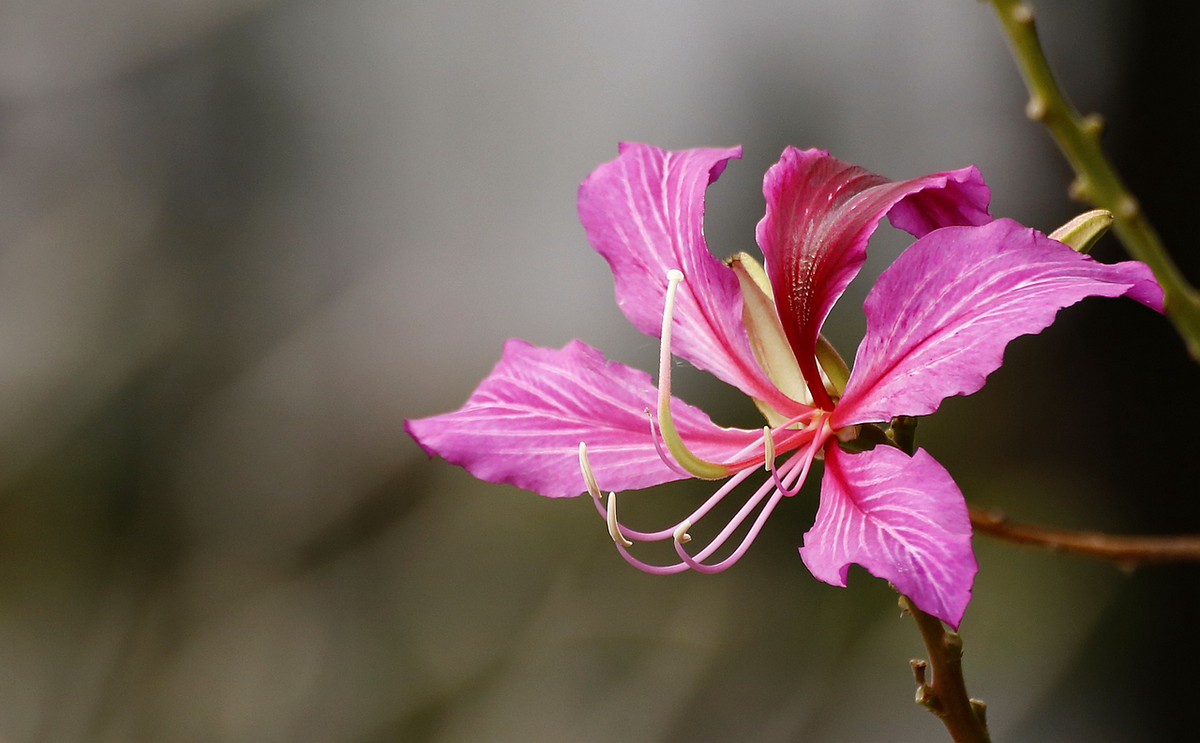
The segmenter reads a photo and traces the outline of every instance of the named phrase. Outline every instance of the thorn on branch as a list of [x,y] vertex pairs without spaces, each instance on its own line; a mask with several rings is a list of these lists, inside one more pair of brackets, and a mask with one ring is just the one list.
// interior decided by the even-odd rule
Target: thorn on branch
[[1080,127],[1084,135],[1092,138],[1098,142],[1105,128],[1105,120],[1103,116],[1097,113],[1092,113],[1083,117],[1081,121]]
[[1092,187],[1088,179],[1081,175],[1075,178],[1068,187],[1068,195],[1073,200],[1081,202],[1091,202],[1094,200]]
[[1028,26],[1034,24],[1034,12],[1031,6],[1023,2],[1017,2],[1012,9],[1012,19],[1019,24]]
[[915,681],[918,686],[926,686],[926,679],[927,661],[920,659],[911,659],[910,663],[914,676]]
[[914,701],[937,715],[940,707],[937,696],[933,688],[926,680],[927,661],[913,658],[910,662],[917,686]]
[[1115,212],[1118,217],[1126,221],[1131,221],[1138,218],[1141,213],[1141,209],[1137,199],[1127,194],[1119,199]]
[[972,709],[982,725],[986,728],[987,724],[986,716],[987,704],[981,700],[972,698],[970,700],[970,704]]
[[1045,122],[1048,116],[1049,111],[1048,106],[1044,98],[1036,95],[1030,97],[1025,108],[1025,113],[1028,119],[1041,123]]
[[955,632],[946,632],[943,636],[942,642],[952,659],[957,660],[962,659],[963,643],[961,636]]
[[931,712],[940,717],[938,699],[931,686],[927,685],[919,685],[916,691],[914,701],[918,704],[926,708]]

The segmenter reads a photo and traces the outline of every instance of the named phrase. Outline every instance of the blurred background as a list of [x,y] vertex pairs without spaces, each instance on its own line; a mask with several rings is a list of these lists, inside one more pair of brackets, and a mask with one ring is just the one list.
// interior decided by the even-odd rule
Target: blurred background
[[[785,145],[816,146],[896,179],[977,163],[993,189],[993,212],[1049,231],[1080,209],[1064,196],[1070,175],[1046,134],[1023,117],[1025,95],[988,6],[968,0],[672,2],[444,2],[317,0],[5,0],[0,3],[0,741],[840,741],[948,739],[937,720],[915,705],[908,660],[924,651],[888,586],[855,568],[845,590],[812,580],[795,551],[815,512],[815,488],[785,503],[747,557],[721,576],[646,577],[621,561],[587,500],[554,501],[483,482],[426,455],[403,433],[403,420],[456,409],[495,362],[507,336],[557,347],[577,336],[626,363],[652,370],[658,344],[632,330],[613,303],[610,273],[585,241],[574,208],[576,185],[624,139],[674,148],[742,144],[746,152],[709,192],[707,238],[718,256],[753,247],[762,175]],[[1164,320],[1130,301],[1092,301],[1070,309],[1041,337],[1019,339],[983,393],[952,401],[920,426],[919,441],[950,469],[972,504],[1003,507],[1018,520],[1123,532],[1200,532],[1196,479],[1197,370]],[[1186,740],[1200,654],[1200,566],[1146,566],[1136,571],[976,538],[981,570],[963,627],[969,690],[986,701],[996,741]],[[1198,160],[1191,122],[1178,114],[1199,65],[1185,37],[1200,19],[1191,5],[1041,0],[1036,5],[1050,57],[1079,108],[1107,114],[1109,148],[1187,272],[1200,279],[1194,229]],[[907,240],[885,225],[872,244],[872,259],[826,328],[848,358],[862,330],[861,296]],[[676,386],[727,425],[755,420],[719,383],[681,369]],[[683,485],[622,501],[631,523],[660,524],[705,492]],[[1121,248],[1108,238],[1097,254],[1117,261]]]

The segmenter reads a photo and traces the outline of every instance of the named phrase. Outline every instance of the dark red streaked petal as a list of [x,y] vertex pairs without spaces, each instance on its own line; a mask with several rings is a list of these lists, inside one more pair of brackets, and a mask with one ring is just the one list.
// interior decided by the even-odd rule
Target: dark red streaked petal
[[819,380],[813,353],[823,320],[864,262],[867,241],[884,215],[892,212],[895,223],[919,236],[936,227],[959,224],[981,224],[991,220],[986,210],[989,192],[975,167],[939,173],[903,181],[893,181],[814,149],[802,151],[789,147],[764,178],[766,213],[756,229],[758,243],[763,252],[783,327],[810,388],[824,407],[832,405]]

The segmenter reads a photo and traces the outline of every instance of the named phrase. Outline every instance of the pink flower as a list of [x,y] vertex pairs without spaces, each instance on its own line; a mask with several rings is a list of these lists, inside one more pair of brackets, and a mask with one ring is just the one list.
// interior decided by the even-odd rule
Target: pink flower
[[[742,556],[780,500],[798,492],[815,459],[825,459],[818,513],[799,553],[815,578],[844,587],[851,562],[890,582],[923,610],[957,626],[968,602],[976,567],[966,503],[948,472],[921,448],[911,456],[885,443],[855,454],[838,444],[858,438],[866,425],[934,412],[945,397],[974,393],[1000,364],[1008,341],[1047,328],[1058,310],[1089,296],[1130,296],[1161,311],[1162,293],[1143,263],[1101,264],[1033,230],[987,215],[988,189],[974,167],[894,182],[816,150],[787,149],[765,177],[766,214],[756,230],[766,269],[744,252],[721,262],[708,251],[702,232],[704,191],[741,149],[669,151],[628,143],[616,159],[597,168],[579,189],[579,212],[589,240],[613,268],[618,305],[637,329],[662,340],[658,386],[643,372],[605,359],[599,351],[577,340],[556,351],[510,339],[497,366],[459,411],[407,422],[407,430],[423,447],[489,482],[509,483],[553,498],[591,492],[618,549],[629,562],[649,572],[722,571]],[[864,261],[866,242],[884,215],[918,238],[881,276],[864,303],[868,324],[851,372],[820,335],[821,323]],[[767,422],[762,430],[726,429],[669,393],[672,353],[710,372],[752,398]],[[680,521],[656,532],[639,532],[617,522],[615,493],[689,477],[724,481],[711,497]],[[764,479],[710,544],[689,550],[690,528],[755,472]],[[650,566],[629,552],[634,541],[672,541],[679,562]],[[614,491],[604,503],[599,487]],[[721,550],[736,533],[741,541]]]

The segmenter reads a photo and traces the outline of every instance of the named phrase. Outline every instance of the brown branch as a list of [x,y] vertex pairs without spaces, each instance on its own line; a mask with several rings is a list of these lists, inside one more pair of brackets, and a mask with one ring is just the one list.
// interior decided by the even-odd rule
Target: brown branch
[[[911,662],[918,687],[916,700],[940,718],[956,743],[991,743],[987,729],[984,704],[968,696],[962,671],[962,640],[957,633],[947,631],[941,621],[918,608],[903,594],[900,598],[901,609],[915,619],[929,654],[929,662],[915,660]],[[933,671],[931,682],[926,680],[926,669]]]
[[1149,535],[1117,535],[1088,531],[1079,531],[1010,522],[1001,510],[970,507],[971,522],[976,532],[1016,543],[1040,546],[1048,549],[1115,561],[1128,566],[1146,562],[1200,561],[1200,535],[1157,536]]

